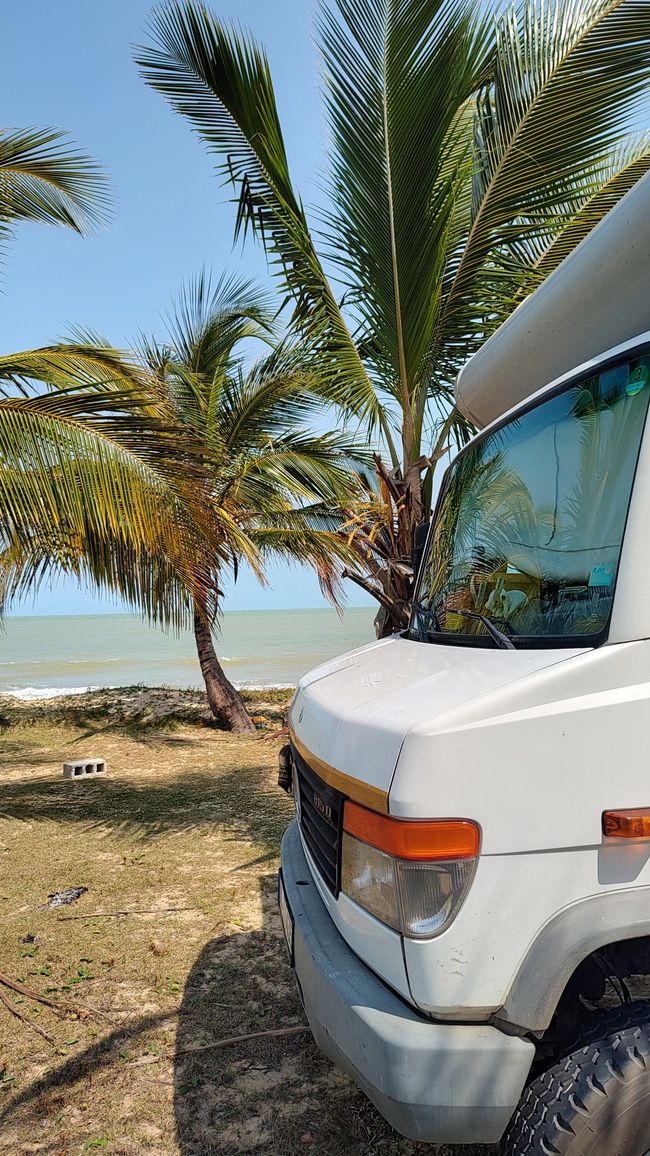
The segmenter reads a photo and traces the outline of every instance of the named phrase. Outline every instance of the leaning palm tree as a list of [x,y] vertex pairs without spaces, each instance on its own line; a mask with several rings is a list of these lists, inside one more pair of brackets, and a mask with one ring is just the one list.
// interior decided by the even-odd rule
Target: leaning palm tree
[[[368,421],[389,461],[379,469],[392,506],[389,556],[373,555],[370,571],[355,576],[388,610],[387,629],[403,621],[413,529],[430,508],[435,464],[451,442],[463,442],[470,429],[453,404],[452,384],[459,367],[539,281],[549,274],[650,166],[650,140],[630,133],[650,78],[650,42],[646,0],[526,0],[498,15],[502,5],[479,5],[469,0],[320,0],[317,30],[323,65],[326,114],[330,125],[329,198],[318,232],[313,230],[291,178],[268,61],[253,38],[229,28],[197,0],[165,4],[152,15],[150,44],[136,53],[143,75],[192,126],[218,161],[218,172],[234,190],[238,203],[235,232],[256,236],[264,246],[288,304],[294,329],[317,351],[339,403]],[[373,521],[361,527],[361,556],[378,536]]]
[[[304,349],[279,342],[246,368],[242,358],[242,344],[254,341],[270,344],[274,338],[274,313],[267,299],[242,278],[222,278],[213,289],[204,273],[189,284],[169,318],[168,342],[141,341],[141,361],[155,381],[154,398],[166,420],[177,430],[177,441],[200,447],[203,471],[192,479],[192,489],[202,511],[209,511],[209,532],[221,542],[221,549],[207,558],[208,580],[198,582],[188,610],[211,711],[219,724],[235,732],[255,729],[238,692],[227,678],[216,653],[214,638],[215,611],[221,607],[224,575],[248,561],[262,582],[265,562],[273,556],[315,567],[325,593],[335,601],[341,562],[351,560],[351,552],[339,530],[344,518],[342,511],[355,492],[356,480],[350,464],[361,455],[344,433],[311,433],[308,422],[327,399],[328,390]],[[160,603],[166,600],[165,582],[159,584]]]
[[[78,347],[61,347],[0,359],[0,609],[57,573],[70,574],[95,588],[117,594],[149,620],[167,626],[193,628],[209,704],[218,724],[234,732],[255,730],[240,695],[227,678],[215,652],[214,629],[221,606],[223,577],[246,562],[263,582],[265,561],[273,556],[315,566],[325,594],[336,601],[341,565],[353,556],[339,530],[357,483],[350,465],[361,456],[347,437],[339,433],[311,434],[307,423],[328,396],[304,349],[274,344],[273,309],[245,280],[222,279],[213,292],[208,279],[201,275],[183,294],[170,320],[167,344],[142,340],[137,363],[89,339]],[[262,340],[270,346],[264,356],[244,370],[242,343]]]
[[[202,556],[219,552],[224,537],[211,533],[215,520],[204,517],[193,481],[201,459],[186,438],[181,459],[174,436],[147,388],[147,377],[135,362],[103,344],[88,339],[0,356],[0,615],[12,598],[33,590],[58,570],[112,590],[118,588],[150,617],[179,626],[190,597],[204,597],[206,585]],[[22,221],[63,225],[83,235],[105,220],[109,203],[107,179],[96,162],[70,145],[61,132],[34,130],[0,130],[0,249]],[[240,548],[246,547],[235,527],[226,528]],[[161,584],[166,588],[165,601],[157,596]]]

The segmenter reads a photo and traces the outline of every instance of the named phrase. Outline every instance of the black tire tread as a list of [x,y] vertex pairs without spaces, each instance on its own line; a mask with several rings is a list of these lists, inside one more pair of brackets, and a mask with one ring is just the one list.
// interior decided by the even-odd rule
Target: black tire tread
[[[612,1094],[617,1084],[624,1083],[646,1069],[650,1081],[650,1001],[638,1001],[628,1006],[596,1017],[594,1025],[577,1040],[571,1052],[547,1068],[530,1083],[524,1093],[501,1146],[501,1156],[571,1156],[571,1144],[596,1107]],[[595,1156],[600,1156],[600,1148],[594,1135],[590,1148]],[[602,1153],[611,1156],[616,1155],[603,1146]]]

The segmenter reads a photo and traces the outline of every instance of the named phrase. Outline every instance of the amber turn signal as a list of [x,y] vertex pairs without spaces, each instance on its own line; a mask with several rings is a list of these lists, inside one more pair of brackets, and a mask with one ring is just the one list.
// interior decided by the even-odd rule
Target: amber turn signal
[[344,810],[343,828],[347,833],[387,854],[400,859],[424,861],[471,859],[477,857],[480,844],[480,828],[471,820],[460,819],[432,820],[424,821],[392,818],[363,807],[347,800]]
[[624,810],[610,811],[603,812],[602,828],[604,836],[630,839],[645,838],[650,838],[650,809],[644,808]]

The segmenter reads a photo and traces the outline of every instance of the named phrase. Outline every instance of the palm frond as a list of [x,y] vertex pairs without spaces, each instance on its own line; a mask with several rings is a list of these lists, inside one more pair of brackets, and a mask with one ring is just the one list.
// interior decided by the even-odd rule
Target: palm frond
[[337,530],[313,528],[306,519],[302,526],[294,514],[291,524],[273,525],[268,522],[261,528],[250,533],[264,559],[277,559],[302,566],[309,565],[316,571],[322,593],[333,605],[340,607],[344,601],[343,568],[354,560],[354,553],[343,535]]
[[281,436],[288,430],[322,418],[324,406],[335,404],[336,390],[332,391],[330,378],[321,373],[318,357],[302,343],[295,344],[285,341],[277,344],[269,354],[252,363],[245,372],[239,371],[225,382],[219,428],[223,443],[231,453],[258,440],[260,445]]
[[[71,577],[92,592],[119,598],[135,612],[141,613],[150,624],[177,631],[191,626],[192,593],[205,593],[202,586],[184,581],[175,559],[159,549],[153,554],[142,545],[136,546],[127,531],[109,536],[104,530],[99,537],[89,526],[83,537],[71,535],[60,528],[41,535],[35,528],[27,539],[14,540],[0,548],[0,613],[14,601],[38,593],[42,586],[50,583],[60,575]],[[217,610],[209,587],[205,592],[208,611],[213,617]]]
[[18,392],[29,393],[35,383],[58,387],[64,390],[82,388],[87,394],[115,389],[130,392],[134,390],[144,397],[147,389],[147,376],[131,357],[111,347],[102,345],[62,343],[0,356],[0,397],[10,396]]
[[147,83],[160,92],[177,112],[186,117],[212,153],[220,157],[219,173],[237,195],[236,234],[249,230],[262,241],[293,308],[293,320],[304,336],[320,344],[325,364],[338,381],[340,394],[349,407],[380,424],[383,418],[376,397],[317,254],[300,199],[293,188],[268,61],[255,41],[227,28],[202,5],[190,2],[169,3],[156,10],[151,20],[151,44],[138,49],[135,58]]
[[78,384],[45,392],[0,399],[0,540],[3,550],[11,549],[14,569],[18,557],[29,567],[34,556],[49,557],[52,566],[91,574],[93,565],[110,573],[109,554],[124,557],[127,549],[142,558],[158,559],[159,568],[176,574],[177,589],[191,591],[210,589],[215,565],[229,565],[235,552],[256,567],[256,552],[246,534],[227,510],[212,511],[202,488],[202,453],[185,432],[180,445],[177,430],[165,425],[149,399],[128,390],[100,389],[90,391]]
[[581,200],[579,204],[573,204],[566,224],[539,255],[534,264],[534,281],[537,285],[564,260],[627,192],[650,170],[650,133],[644,133],[616,147],[594,170],[590,187],[586,181],[586,189],[581,190]]
[[[650,31],[645,0],[526,0],[520,8],[510,8],[498,25],[494,74],[483,87],[479,96],[475,141],[477,162],[474,178],[472,222],[447,296],[444,330],[459,343],[474,332],[479,340],[495,327],[512,306],[512,279],[490,259],[514,239],[544,237],[549,244],[554,217],[560,233],[568,223],[564,211],[570,199],[588,200],[595,168],[605,163],[621,147],[650,81]],[[477,301],[481,302],[479,326],[473,327],[471,317],[477,315]]]
[[249,517],[265,516],[279,512],[289,512],[295,505],[323,500],[343,506],[350,502],[354,489],[354,466],[361,456],[356,446],[339,434],[319,435],[288,431],[282,437],[241,454],[232,462],[229,470],[224,473],[219,491],[220,499],[234,502],[248,512]]
[[70,145],[67,135],[52,129],[30,129],[26,130],[0,130],[0,222],[6,226],[26,220],[66,226],[79,233],[87,233],[106,220],[110,204],[107,179],[103,170],[93,159]]
[[331,253],[348,276],[352,271],[359,289],[357,311],[375,342],[373,359],[381,366],[382,381],[399,399],[406,416],[432,339],[439,308],[442,271],[454,229],[458,201],[471,169],[469,119],[460,113],[487,74],[489,47],[487,22],[469,0],[331,0],[321,4],[319,26],[326,77],[326,106],[332,133],[332,211],[328,217]]
[[247,277],[225,273],[214,284],[208,271],[203,269],[183,286],[174,306],[165,313],[170,345],[178,359],[196,372],[214,376],[231,357],[234,347],[245,338],[256,338],[269,341],[274,337],[275,309],[270,295]]
[[268,344],[273,340],[275,331],[275,313],[268,294],[262,291],[248,278],[224,274],[213,287],[210,275],[204,270],[184,285],[177,300],[165,316],[168,329],[168,341],[162,346],[143,337],[139,343],[139,352],[143,363],[153,376],[159,397],[171,405],[175,419],[198,430],[203,439],[206,434],[206,418],[211,428],[221,405],[221,395],[228,376],[237,371],[240,356],[239,349],[246,340],[257,340]]

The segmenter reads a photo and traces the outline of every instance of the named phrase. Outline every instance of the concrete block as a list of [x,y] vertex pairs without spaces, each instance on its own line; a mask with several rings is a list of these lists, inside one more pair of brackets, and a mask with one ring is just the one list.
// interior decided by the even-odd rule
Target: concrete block
[[84,759],[64,763],[63,772],[64,777],[68,779],[77,779],[107,775],[107,769],[105,759]]

